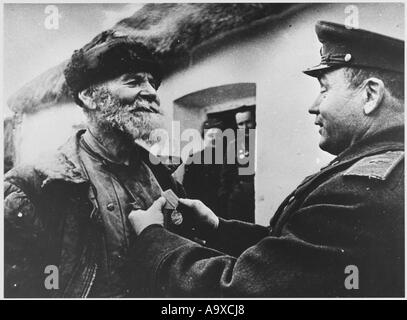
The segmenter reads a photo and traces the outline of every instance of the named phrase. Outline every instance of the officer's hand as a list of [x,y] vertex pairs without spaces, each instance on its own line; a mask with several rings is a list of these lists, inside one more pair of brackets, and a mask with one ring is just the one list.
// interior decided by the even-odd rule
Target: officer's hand
[[149,209],[145,210],[134,210],[130,212],[129,217],[130,222],[135,231],[137,235],[140,235],[143,230],[147,227],[153,224],[158,224],[164,226],[164,218],[162,210],[167,200],[162,196],[153,203]]
[[192,215],[192,219],[198,224],[198,227],[207,230],[217,230],[219,223],[219,219],[212,210],[199,200],[185,199],[179,199],[180,203],[188,208],[188,213]]

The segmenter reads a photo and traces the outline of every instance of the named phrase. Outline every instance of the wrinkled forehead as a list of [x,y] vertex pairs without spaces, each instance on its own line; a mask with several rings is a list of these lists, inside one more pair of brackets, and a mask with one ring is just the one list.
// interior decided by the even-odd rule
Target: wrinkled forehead
[[98,82],[96,85],[101,86],[103,86],[107,88],[113,88],[133,81],[141,83],[144,81],[155,82],[155,78],[154,77],[151,73],[142,71],[138,71],[134,72],[130,72],[121,74],[113,78],[107,79],[103,81]]
[[146,79],[150,80],[154,79],[154,77],[151,72],[145,71],[136,71],[138,72],[133,72],[125,73],[116,78],[117,79],[119,79],[123,81],[134,80],[139,80]]
[[244,112],[240,112],[236,113],[235,117],[236,121],[236,123],[246,122],[247,121],[251,121],[253,117],[252,112],[250,111],[246,111]]

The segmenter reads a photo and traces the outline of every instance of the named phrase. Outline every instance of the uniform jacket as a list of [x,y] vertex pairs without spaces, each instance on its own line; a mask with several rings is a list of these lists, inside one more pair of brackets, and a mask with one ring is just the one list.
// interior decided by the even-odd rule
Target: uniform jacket
[[204,247],[178,236],[156,225],[149,226],[140,235],[136,244],[138,261],[134,273],[143,276],[136,280],[146,296],[189,297],[197,296],[212,297],[275,297],[404,296],[404,128],[393,128],[350,147],[319,172],[306,178],[285,200],[274,215],[269,228],[241,222],[221,220],[218,229],[207,237],[209,247]]
[[[27,165],[14,168],[6,175],[4,187],[5,197],[4,203],[5,213],[5,297],[85,297],[89,294],[98,269],[98,259],[103,241],[101,229],[103,225],[99,212],[94,189],[81,165],[78,154],[79,140],[84,131],[80,131],[59,149],[56,155],[32,165]],[[182,188],[172,179],[170,171],[163,165],[150,165],[148,152],[143,150],[141,156],[156,177],[163,190],[170,188],[181,197],[183,194]],[[44,284],[46,277],[51,273],[45,273],[45,267],[51,265],[58,267],[58,290],[47,290]]]

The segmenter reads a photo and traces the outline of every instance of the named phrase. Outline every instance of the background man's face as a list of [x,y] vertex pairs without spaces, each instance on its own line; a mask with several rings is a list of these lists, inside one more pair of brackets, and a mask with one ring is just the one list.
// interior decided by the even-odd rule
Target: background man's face
[[347,148],[363,129],[363,118],[362,95],[358,89],[351,88],[342,69],[336,69],[336,70],[323,74],[319,79],[321,90],[319,95],[313,105],[309,108],[309,112],[316,115],[315,124],[320,127],[319,132],[321,136],[319,145],[321,149],[335,155],[338,154]]
[[153,130],[162,127],[163,123],[163,116],[156,90],[157,86],[153,77],[150,73],[140,72],[139,73],[125,74],[115,79],[106,82],[100,86],[94,96],[95,101],[97,105],[96,115],[98,123],[108,127],[118,129],[128,135],[134,140],[141,139],[147,143],[152,143],[156,142],[150,135]]
[[236,113],[235,117],[238,130],[239,129],[254,129],[255,127],[255,123],[254,118],[252,112],[248,111],[244,111],[246,112],[240,112]]

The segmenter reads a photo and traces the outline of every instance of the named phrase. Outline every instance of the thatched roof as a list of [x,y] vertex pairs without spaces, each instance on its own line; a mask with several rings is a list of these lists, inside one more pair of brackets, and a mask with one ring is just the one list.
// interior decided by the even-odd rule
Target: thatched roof
[[64,62],[48,70],[25,85],[9,98],[8,103],[9,108],[14,112],[33,113],[39,110],[56,104],[65,100],[71,100],[70,94],[63,75],[63,71],[66,65],[67,61]]
[[[161,61],[166,67],[165,73],[168,74],[175,69],[186,66],[190,63],[191,56],[194,49],[214,39],[218,39],[234,32],[248,29],[262,21],[269,20],[299,6],[295,4],[255,3],[182,3],[178,4],[168,3],[160,3],[158,4],[147,4],[130,17],[122,20],[115,25],[112,29],[130,34],[156,52]],[[51,105],[70,99],[68,91],[62,71],[65,67],[66,61],[47,71],[23,87],[7,101],[10,109],[16,112],[24,112],[31,113]]]

